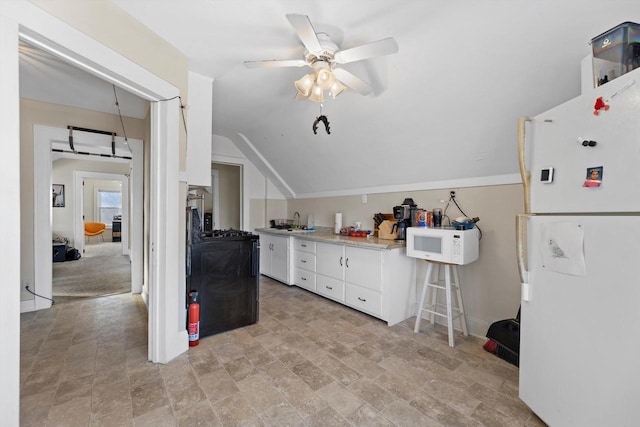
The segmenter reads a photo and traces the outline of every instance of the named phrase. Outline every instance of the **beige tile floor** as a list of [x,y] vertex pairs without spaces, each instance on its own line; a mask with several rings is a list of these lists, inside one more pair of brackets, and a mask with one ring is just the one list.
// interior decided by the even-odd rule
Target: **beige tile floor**
[[385,323],[295,287],[289,287],[262,277],[260,320],[258,324],[202,339],[200,344],[166,365],[147,363],[146,310],[139,296],[127,294],[54,305],[50,310],[22,314],[21,349],[21,426],[30,426],[348,426],[540,426],[544,425],[517,397],[518,369],[481,349],[484,341],[475,338],[456,336],[456,348],[448,348],[446,331],[435,330],[426,322],[420,335],[412,332],[414,318],[390,328]]

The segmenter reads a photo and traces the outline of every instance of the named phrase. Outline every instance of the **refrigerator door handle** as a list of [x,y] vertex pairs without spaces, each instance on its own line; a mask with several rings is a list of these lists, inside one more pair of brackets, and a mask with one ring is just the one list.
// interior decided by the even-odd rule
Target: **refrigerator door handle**
[[516,217],[516,239],[517,261],[518,270],[521,283],[521,299],[524,301],[529,301],[529,276],[527,258],[528,260],[527,247],[527,227],[528,219],[532,216],[529,214],[518,214]]
[[527,168],[525,156],[526,134],[525,130],[526,130],[525,126],[526,122],[530,122],[533,120],[529,117],[522,117],[518,119],[518,153],[520,173],[523,185],[524,197],[524,213],[527,214],[531,213],[530,208],[530,179],[531,175],[529,170]]

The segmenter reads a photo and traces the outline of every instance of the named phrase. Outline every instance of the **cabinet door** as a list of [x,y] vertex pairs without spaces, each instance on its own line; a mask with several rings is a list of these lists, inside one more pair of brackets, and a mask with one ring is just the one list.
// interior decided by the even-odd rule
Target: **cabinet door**
[[260,234],[260,274],[271,275],[271,242],[272,244],[271,236],[264,234]]
[[289,237],[284,237],[272,236],[271,265],[271,273],[273,277],[286,283],[288,283],[289,262],[288,249],[288,245]]
[[382,275],[382,251],[367,249],[363,249],[350,246],[345,248],[345,281],[357,284],[364,287],[378,291],[381,291]]
[[345,279],[343,275],[345,262],[344,255],[344,246],[332,244],[317,242],[316,251],[316,272],[328,276],[341,280]]

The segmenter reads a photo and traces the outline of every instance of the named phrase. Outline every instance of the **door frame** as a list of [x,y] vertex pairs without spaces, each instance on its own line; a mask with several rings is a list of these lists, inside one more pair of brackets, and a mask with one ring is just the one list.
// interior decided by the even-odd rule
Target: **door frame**
[[[179,271],[184,265],[184,259],[180,257],[181,244],[179,231],[180,209],[185,207],[179,189],[180,129],[179,117],[181,109],[180,90],[172,84],[101,43],[27,1],[15,2],[2,2],[0,12],[7,20],[8,26],[5,38],[25,41],[104,80],[151,102],[150,111],[151,122],[150,137],[150,158],[149,273],[149,327],[148,336],[149,360],[165,364],[188,349],[187,331],[180,327],[184,314],[184,299],[176,298],[181,292],[184,296],[184,283],[179,282]],[[7,100],[2,106],[8,110],[8,117],[15,118],[16,114],[9,113],[20,109],[19,93],[13,87],[19,87],[19,74],[7,72],[7,79],[0,86],[0,97]],[[13,67],[18,70],[18,42],[12,48],[9,43],[0,43],[3,71]],[[12,277],[11,284],[20,290],[20,277]],[[19,136],[5,143],[20,145]],[[19,156],[9,160],[19,166]],[[10,206],[15,210],[15,200],[11,200]],[[11,183],[19,189],[19,182]],[[19,122],[9,126],[19,126]]]
[[[86,180],[102,180],[117,181],[121,183],[121,226],[120,255],[130,255],[131,251],[129,247],[129,227],[130,213],[132,209],[129,202],[129,180],[127,176],[122,174],[85,171],[75,170],[74,175],[73,187],[74,195],[74,247],[84,254],[85,245],[84,226],[84,222],[93,222],[94,218],[84,218],[85,201],[84,198],[84,186]],[[94,205],[97,203],[94,195]]]
[[184,205],[179,196],[178,186],[180,134],[178,117],[181,110],[178,88],[120,54],[28,1],[0,2],[0,126],[3,130],[4,142],[0,164],[5,178],[0,186],[5,203],[0,206],[0,216],[8,226],[0,228],[0,251],[3,261],[3,276],[4,286],[0,286],[0,376],[3,380],[3,386],[0,390],[0,408],[4,421],[10,425],[18,425],[20,410],[20,290],[22,286],[20,277],[20,153],[19,40],[26,40],[79,67],[151,102],[150,172],[149,284],[149,297],[148,358],[153,362],[166,363],[188,349],[188,337],[184,327],[180,328],[180,321],[184,316],[184,299],[176,296],[185,294],[184,281],[180,284],[178,270],[184,267],[184,259],[180,259],[179,212]]

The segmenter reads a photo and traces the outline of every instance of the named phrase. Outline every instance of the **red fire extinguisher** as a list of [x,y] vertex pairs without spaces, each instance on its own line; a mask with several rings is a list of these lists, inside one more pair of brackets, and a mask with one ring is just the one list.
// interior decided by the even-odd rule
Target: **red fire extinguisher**
[[198,292],[194,291],[189,292],[190,301],[188,311],[188,334],[189,346],[197,346],[199,343],[199,329],[200,309],[200,305],[198,301]]

